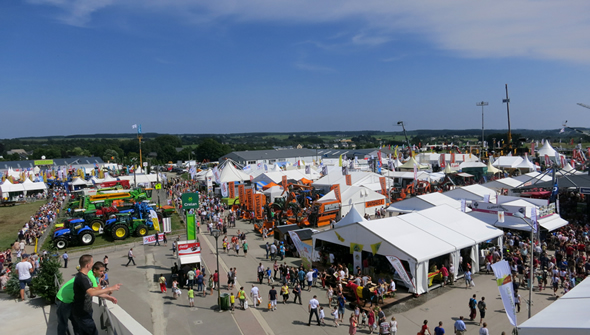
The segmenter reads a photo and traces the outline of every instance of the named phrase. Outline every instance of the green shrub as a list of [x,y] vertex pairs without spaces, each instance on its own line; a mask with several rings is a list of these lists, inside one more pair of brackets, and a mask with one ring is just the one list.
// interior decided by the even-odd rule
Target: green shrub
[[20,294],[20,289],[18,275],[16,272],[15,265],[12,266],[12,271],[9,276],[9,279],[6,286],[5,291],[7,294],[11,296],[17,298]]
[[48,303],[53,303],[54,301],[63,279],[60,269],[60,262],[58,257],[54,256],[51,256],[41,259],[40,270],[37,276],[32,279],[32,290],[35,294],[44,298]]

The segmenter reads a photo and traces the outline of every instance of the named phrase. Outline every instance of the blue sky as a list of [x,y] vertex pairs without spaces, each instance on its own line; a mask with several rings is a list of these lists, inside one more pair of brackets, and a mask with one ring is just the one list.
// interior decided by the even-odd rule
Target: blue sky
[[175,133],[222,133],[267,131],[400,130],[394,123],[402,119],[409,129],[477,129],[481,127],[481,109],[474,104],[482,99],[490,103],[485,112],[485,129],[506,129],[504,83],[510,86],[512,128],[556,129],[567,119],[570,126],[590,126],[590,111],[575,104],[579,102],[590,104],[590,1],[505,0],[487,1],[457,0],[446,1],[326,0],[166,0],[13,0],[0,3],[0,115],[15,126],[3,125],[0,138],[29,136],[132,132],[131,124],[141,123],[144,132]]

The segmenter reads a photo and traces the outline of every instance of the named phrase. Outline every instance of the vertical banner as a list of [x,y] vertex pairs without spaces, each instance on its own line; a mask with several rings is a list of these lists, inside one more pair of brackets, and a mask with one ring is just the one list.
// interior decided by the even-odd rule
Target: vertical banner
[[461,199],[461,211],[465,213],[466,211],[466,199]]
[[550,166],[550,164],[551,166],[549,157],[546,153],[544,156],[545,161],[545,165],[548,166]]
[[214,167],[212,171],[215,178],[215,180],[217,184],[221,184],[220,181],[220,172],[217,166],[215,167]]
[[361,269],[362,269],[362,251],[354,251],[353,254],[353,267],[356,271],[357,267]]
[[510,323],[514,326],[517,326],[516,309],[515,311],[514,294],[512,281],[511,274],[511,270],[510,266],[508,262],[504,260],[491,264],[492,269],[494,273],[506,314]]
[[305,168],[305,174],[311,174],[311,167],[310,165],[306,165]]
[[337,201],[340,202],[342,202],[341,201],[340,185],[336,184],[331,186],[331,190],[334,190],[335,196]]
[[414,176],[414,180],[417,181],[417,176],[418,168],[416,164],[414,164],[413,168]]
[[445,154],[441,154],[440,157],[440,164],[439,164],[441,168],[445,168],[446,167],[446,163]]
[[195,214],[188,214],[186,218],[187,239],[190,240],[194,240],[197,238],[196,235],[196,231],[195,226],[196,222],[195,218]]
[[537,213],[537,209],[536,207],[532,207],[531,210],[531,218],[533,233],[537,234],[538,228]]
[[411,291],[413,287],[413,292],[417,292],[415,286],[413,282],[410,278],[409,275],[398,258],[394,256],[386,256],[386,257],[393,267],[404,283],[406,287],[410,289],[410,291]]
[[153,224],[154,229],[159,232],[161,231],[158,217],[156,212],[154,211],[156,210],[150,210],[150,218]]
[[164,232],[167,233],[171,233],[171,219],[170,217],[167,217],[163,218],[163,224]]
[[311,259],[312,253],[311,246],[308,245],[302,242],[297,234],[293,231],[289,231],[289,235],[300,256],[302,260],[302,264],[306,269],[310,269],[311,267]]
[[248,189],[246,190],[247,208],[250,212],[251,211],[254,209],[254,199],[253,189]]
[[221,186],[221,191],[222,197],[227,198],[229,194],[228,190],[228,186],[227,183],[222,183]]
[[380,187],[381,185],[381,191],[382,195],[384,195],[389,199],[387,191],[387,186],[386,177],[379,177]]
[[498,222],[500,223],[504,223],[505,221],[505,215],[504,211],[499,211],[497,212],[498,216]]
[[229,182],[228,184],[229,198],[235,198],[235,182]]
[[455,153],[453,152],[450,153],[451,157],[451,161],[450,161],[451,163],[455,163]]
[[351,177],[351,175],[347,174],[345,177],[346,181],[346,185],[351,186],[352,186]]
[[245,194],[245,188],[243,184],[239,184],[238,187],[238,192],[240,205],[242,205],[246,203],[247,202]]
[[255,214],[257,218],[262,218],[263,216],[263,207],[265,204],[265,195],[263,194],[256,194],[255,197]]
[[288,180],[286,175],[283,175],[282,178],[282,185],[284,192],[287,192],[288,190]]
[[483,198],[483,202],[488,203],[490,202],[490,194],[485,194]]

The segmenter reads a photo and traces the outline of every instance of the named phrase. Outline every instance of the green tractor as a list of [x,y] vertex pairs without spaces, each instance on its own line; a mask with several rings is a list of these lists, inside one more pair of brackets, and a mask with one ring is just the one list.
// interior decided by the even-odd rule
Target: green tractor
[[115,217],[106,221],[105,226],[105,233],[110,235],[115,240],[124,240],[132,234],[139,237],[146,236],[149,230],[154,228],[151,219],[140,219],[135,217],[130,213],[120,213],[115,215]]

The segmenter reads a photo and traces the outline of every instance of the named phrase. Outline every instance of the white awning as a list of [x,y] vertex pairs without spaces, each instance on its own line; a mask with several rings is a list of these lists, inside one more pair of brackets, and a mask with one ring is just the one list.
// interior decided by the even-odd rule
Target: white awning
[[201,263],[201,259],[200,255],[188,255],[184,256],[179,256],[181,265],[188,264]]
[[550,232],[564,226],[568,224],[568,221],[567,221],[562,218],[561,218],[559,214],[554,214],[550,216],[539,220],[538,221],[540,226],[546,229]]

